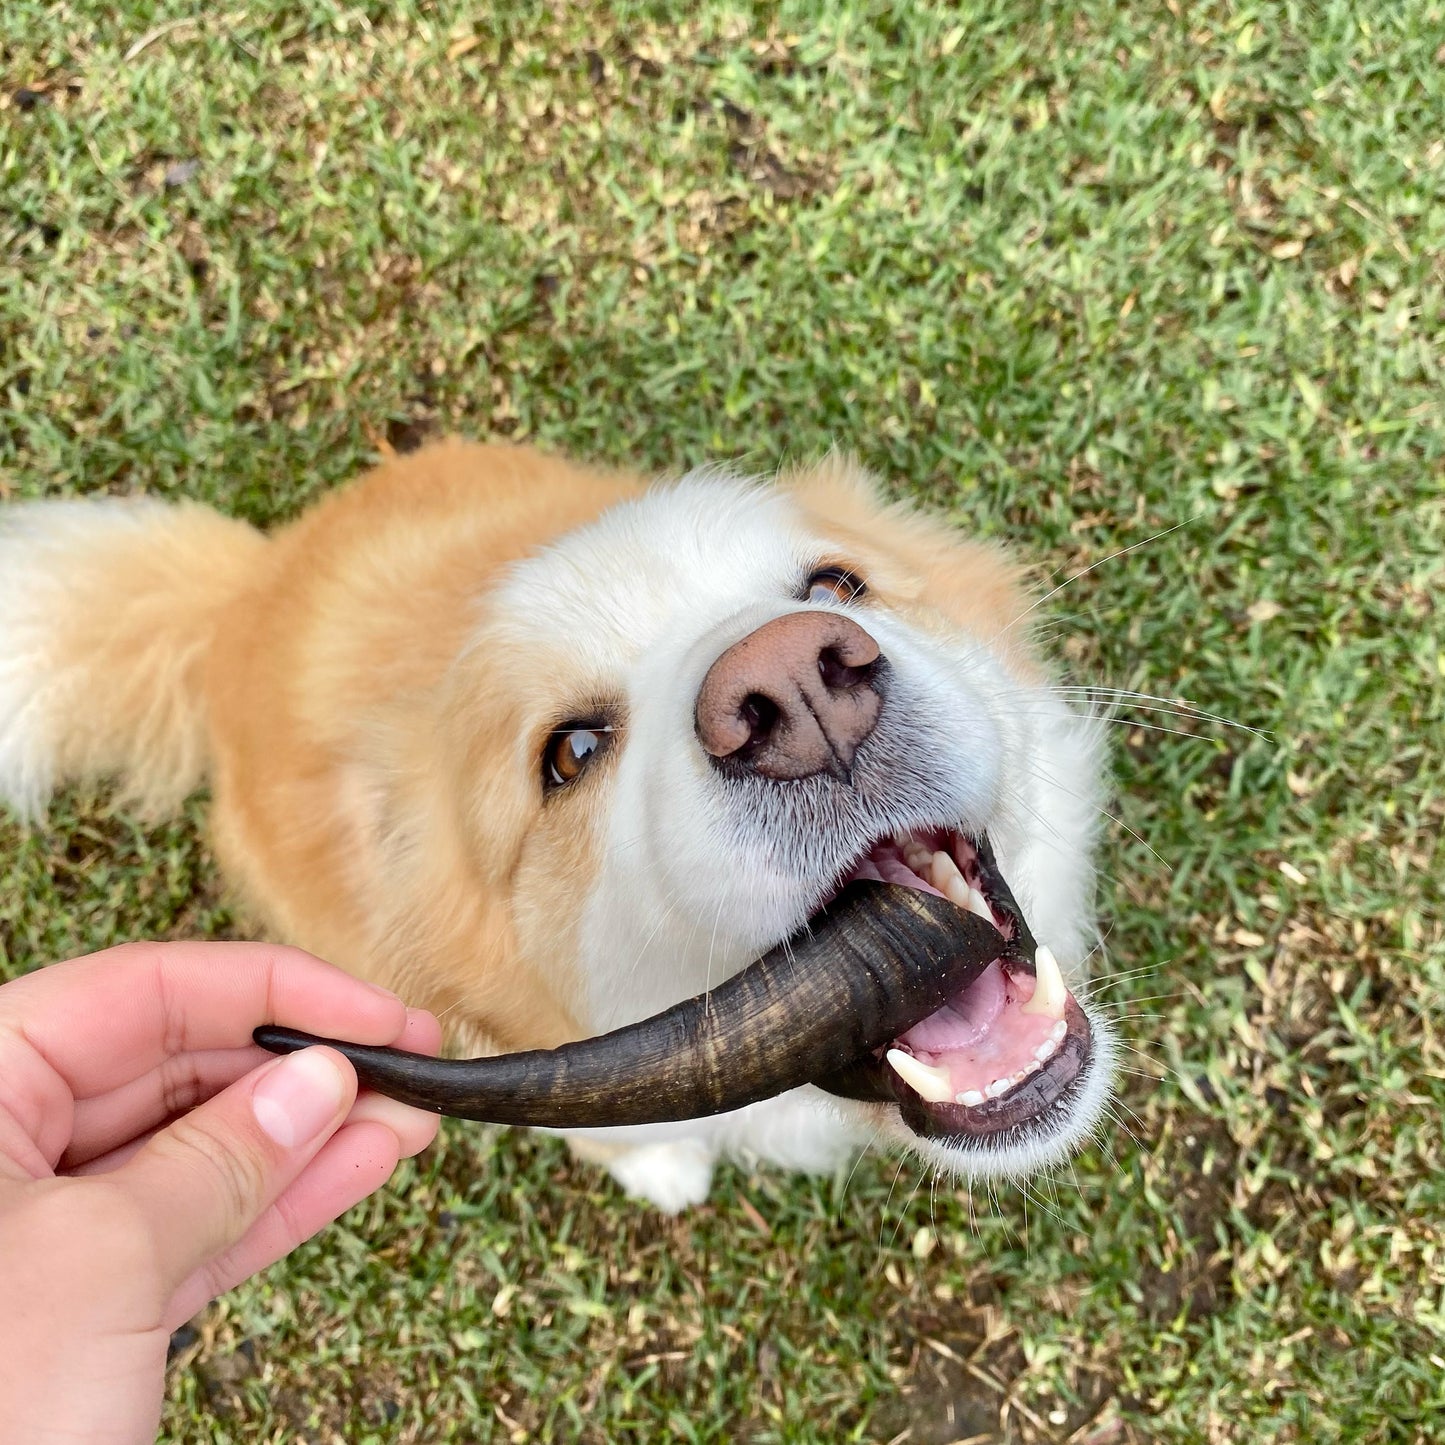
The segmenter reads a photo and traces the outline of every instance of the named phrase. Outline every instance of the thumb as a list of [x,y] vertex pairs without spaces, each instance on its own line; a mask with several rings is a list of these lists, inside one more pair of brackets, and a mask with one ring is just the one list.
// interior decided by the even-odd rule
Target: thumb
[[109,1177],[132,1196],[143,1218],[154,1221],[156,1250],[163,1282],[172,1291],[231,1246],[237,1243],[305,1168],[346,1117],[357,1094],[357,1081],[351,1065],[334,1049],[313,1047],[268,1063],[152,1137],[131,1159]]

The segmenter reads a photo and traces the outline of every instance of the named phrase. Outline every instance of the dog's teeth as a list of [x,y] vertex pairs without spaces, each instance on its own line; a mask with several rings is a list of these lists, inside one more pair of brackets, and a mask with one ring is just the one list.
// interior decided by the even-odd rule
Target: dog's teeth
[[1058,1048],[1058,1041],[1051,1036],[1035,1050],[1034,1058],[1040,1066],[1054,1055]]
[[985,1098],[984,1094],[977,1090],[966,1090],[957,1095],[956,1102],[969,1107],[975,1107],[983,1103]]
[[993,924],[994,918],[992,911],[983,893],[978,888],[970,887],[968,891],[967,910]]
[[927,1102],[938,1103],[952,1102],[954,1098],[947,1071],[924,1063],[899,1049],[890,1049],[886,1056],[887,1062],[909,1086]]
[[1062,1042],[1066,1035],[1068,1030],[1066,1021],[1061,1018],[1055,1024],[1050,1034],[1050,1038],[1056,1045]]
[[925,845],[910,837],[902,841],[902,849],[905,863],[915,873],[926,880],[930,877],[932,853]]
[[956,906],[966,910],[969,906],[969,888],[953,859],[947,853],[940,851],[932,855],[929,878],[934,887]]
[[1024,1014],[1042,1016],[1063,1021],[1068,994],[1058,963],[1050,949],[1043,945],[1038,945],[1035,957],[1036,988],[1031,998],[1020,1010]]
[[942,891],[945,883],[952,879],[963,881],[961,872],[952,857],[942,850],[931,854],[931,882]]
[[960,880],[948,882],[946,886],[940,889],[946,898],[959,909],[966,910],[969,904],[967,886]]
[[1008,1092],[1014,1085],[1014,1079],[996,1079],[987,1086],[984,1092],[986,1099],[994,1099]]

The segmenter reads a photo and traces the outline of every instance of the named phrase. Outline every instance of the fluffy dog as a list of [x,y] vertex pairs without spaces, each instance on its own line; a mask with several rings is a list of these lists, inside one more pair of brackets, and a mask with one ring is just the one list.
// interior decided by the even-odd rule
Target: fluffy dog
[[764,484],[709,470],[657,485],[523,449],[449,441],[385,463],[270,536],[199,506],[110,499],[19,504],[0,512],[0,794],[31,813],[62,780],[109,775],[152,810],[209,781],[215,846],[225,875],[267,929],[440,1014],[459,1053],[549,1047],[638,1019],[724,979],[798,929],[849,877],[883,877],[991,915],[982,839],[1042,944],[1036,974],[998,966],[873,1063],[888,1087],[845,1101],[807,1087],[714,1119],[575,1134],[573,1147],[665,1210],[704,1198],[717,1157],[731,1152],[821,1170],[870,1140],[902,1140],[938,1167],[971,1177],[1020,1174],[1061,1158],[1097,1125],[1107,1098],[1113,1048],[1104,1022],[1072,996],[1089,949],[1101,730],[1059,701],[1031,644],[1021,569],[1000,551],[882,498],[860,468],[837,455]]

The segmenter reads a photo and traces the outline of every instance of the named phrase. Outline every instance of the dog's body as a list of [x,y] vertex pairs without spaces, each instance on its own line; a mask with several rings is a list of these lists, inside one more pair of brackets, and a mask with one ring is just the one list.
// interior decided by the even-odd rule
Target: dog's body
[[[1059,703],[1029,645],[1019,570],[998,552],[878,500],[864,476],[838,458],[765,487],[710,473],[652,489],[631,475],[589,470],[528,450],[450,442],[385,464],[270,537],[198,507],[110,501],[26,504],[0,512],[0,795],[32,811],[62,779],[113,774],[150,806],[171,803],[208,777],[221,867],[270,931],[443,1015],[458,1052],[548,1047],[641,1017],[719,981],[798,928],[874,838],[942,824],[987,831],[1036,935],[1076,978],[1092,942],[1090,861],[1098,783],[1098,728]],[[719,657],[799,611],[861,620],[887,662],[869,663],[872,715],[855,755],[800,776],[742,776],[707,738],[697,700]],[[825,1168],[877,1134],[907,1134],[885,1106],[839,1102],[805,1088],[733,1115],[580,1138],[578,1150],[607,1164],[629,1189],[671,1209],[704,1197],[717,1154],[743,1151],[798,1168]],[[1068,1106],[1039,1134],[972,1148],[923,1144],[934,1163],[975,1172],[1016,1172],[1057,1156],[1096,1124],[1107,1088],[1109,1042],[1096,1023],[1094,1054]],[[827,590],[841,576],[866,580],[867,598]]]

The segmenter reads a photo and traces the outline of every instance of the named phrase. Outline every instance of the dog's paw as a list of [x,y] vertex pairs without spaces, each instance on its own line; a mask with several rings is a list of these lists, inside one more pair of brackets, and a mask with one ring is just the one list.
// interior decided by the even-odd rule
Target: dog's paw
[[802,1088],[750,1106],[724,1118],[723,1153],[751,1167],[760,1163],[808,1173],[823,1174],[834,1172],[860,1153],[869,1136],[843,1118],[832,1099]]
[[705,1200],[710,1190],[716,1153],[704,1144],[689,1139],[625,1149],[608,1161],[608,1170],[629,1195],[646,1200],[665,1214],[674,1215]]

